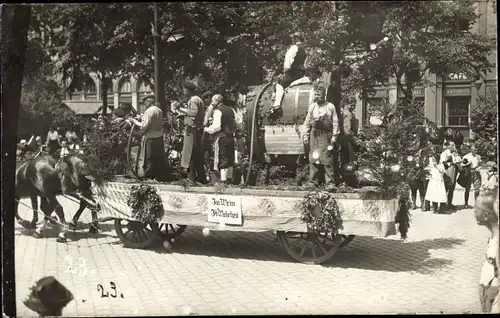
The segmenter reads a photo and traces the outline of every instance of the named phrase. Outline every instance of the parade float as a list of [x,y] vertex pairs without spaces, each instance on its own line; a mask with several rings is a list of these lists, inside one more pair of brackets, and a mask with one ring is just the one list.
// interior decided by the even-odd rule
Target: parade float
[[[398,121],[393,115],[390,124],[379,126],[365,137],[364,150],[357,162],[345,169],[354,171],[358,177],[358,186],[352,187],[343,184],[333,188],[316,188],[297,182],[297,174],[288,178],[282,174],[280,182],[263,184],[258,182],[249,185],[247,181],[239,185],[205,185],[187,184],[186,180],[175,180],[171,182],[146,181],[140,178],[121,176],[112,176],[94,188],[94,194],[100,206],[100,218],[114,218],[117,235],[126,247],[149,248],[159,241],[170,242],[183,233],[187,226],[202,227],[205,235],[212,231],[275,232],[279,241],[292,258],[303,263],[314,264],[324,263],[333,257],[338,250],[351,242],[355,236],[385,237],[400,234],[402,239],[406,238],[410,224],[409,204],[409,188],[406,182],[406,170],[415,165],[416,159],[409,155],[416,153],[421,135],[428,131],[428,124],[423,119]],[[293,86],[286,90],[281,114],[277,120],[269,117],[267,98],[271,98],[266,84],[248,104],[246,147],[246,173],[252,169],[249,165],[257,167],[281,165],[280,160],[265,160],[270,156],[276,159],[292,156],[294,160],[305,154],[300,135],[301,121],[313,97],[313,85],[307,83]],[[133,176],[139,176],[138,165],[141,156],[138,147],[136,132],[132,126],[125,149]],[[170,142],[165,152],[172,153],[172,147]]]

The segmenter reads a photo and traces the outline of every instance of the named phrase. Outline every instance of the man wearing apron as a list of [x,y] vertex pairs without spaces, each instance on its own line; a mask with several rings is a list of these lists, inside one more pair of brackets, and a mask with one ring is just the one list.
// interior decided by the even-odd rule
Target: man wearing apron
[[145,105],[146,109],[142,115],[141,122],[131,117],[130,121],[140,127],[145,136],[144,146],[145,155],[143,167],[144,171],[144,176],[149,179],[155,179],[158,181],[162,181],[165,176],[165,156],[163,132],[163,112],[159,106],[155,104],[155,97],[152,93],[144,97],[142,101]]
[[184,141],[181,160],[181,166],[187,170],[188,178],[191,180],[195,180],[201,183],[206,183],[206,178],[204,166],[203,149],[202,145],[203,125],[205,114],[205,108],[202,99],[196,95],[197,85],[191,82],[186,82],[184,86],[184,93],[189,99],[185,108],[181,106],[178,110],[181,114],[185,115],[184,123],[185,121]]
[[303,125],[304,140],[304,144],[310,147],[309,153],[310,169],[310,182],[319,185],[319,179],[324,176],[325,185],[330,186],[334,186],[334,178],[333,151],[335,142],[340,131],[339,129],[338,118],[333,104],[326,101],[326,88],[322,86],[316,89],[315,94],[315,102],[309,106],[306,118]]
[[214,136],[214,170],[218,170],[220,173],[220,182],[225,183],[233,177],[228,175],[228,171],[233,168],[235,160],[234,153],[234,134],[236,130],[235,111],[230,107],[220,103],[214,109],[212,124],[208,127],[203,128],[205,132]]

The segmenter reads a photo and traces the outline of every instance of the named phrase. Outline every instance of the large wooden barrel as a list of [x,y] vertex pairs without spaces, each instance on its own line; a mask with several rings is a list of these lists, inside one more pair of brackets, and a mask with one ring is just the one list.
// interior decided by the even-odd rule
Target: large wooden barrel
[[[314,93],[313,84],[306,83],[290,87],[286,89],[282,104],[282,116],[274,121],[269,119],[270,110],[273,103],[272,97],[274,90],[274,85],[270,85],[263,93],[258,104],[256,129],[256,142],[254,142],[254,151],[257,157],[260,157],[264,152],[272,155],[299,155],[304,153],[302,133],[302,127],[309,105],[314,101]],[[252,116],[259,93],[266,86],[260,86],[255,89],[247,102],[247,108],[249,116],[248,125],[249,133],[252,133]]]

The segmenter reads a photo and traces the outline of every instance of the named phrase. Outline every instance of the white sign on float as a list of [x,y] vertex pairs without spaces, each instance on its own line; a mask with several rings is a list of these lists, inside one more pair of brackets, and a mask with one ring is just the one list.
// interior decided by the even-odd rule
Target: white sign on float
[[241,198],[240,196],[220,195],[207,195],[208,219],[209,222],[225,224],[234,225],[242,225],[242,213]]

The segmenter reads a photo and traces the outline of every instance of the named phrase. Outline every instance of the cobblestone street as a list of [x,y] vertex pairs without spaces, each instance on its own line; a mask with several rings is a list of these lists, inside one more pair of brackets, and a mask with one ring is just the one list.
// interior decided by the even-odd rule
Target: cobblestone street
[[[100,234],[88,234],[84,225],[68,233],[68,244],[56,243],[57,226],[46,232],[46,238],[38,239],[31,236],[31,232],[16,226],[16,276],[18,316],[37,316],[22,304],[30,286],[38,279],[52,274],[74,293],[75,299],[64,309],[63,316],[81,316],[255,314],[328,314],[371,313],[451,313],[480,312],[477,285],[488,235],[487,230],[476,225],[472,210],[461,210],[449,215],[438,215],[414,210],[408,242],[403,242],[396,236],[385,238],[358,237],[325,265],[306,265],[293,261],[276,240],[274,233],[212,232],[209,237],[203,237],[200,228],[189,228],[175,242],[170,252],[160,246],[149,250],[137,250],[124,248],[115,233],[112,222],[102,223]],[[97,284],[102,284],[105,293],[116,294],[109,282],[115,282],[117,298],[102,298]],[[75,203],[61,198],[68,217],[77,209]],[[20,205],[21,216],[31,218],[31,211]],[[91,214],[86,210],[81,221],[88,223]]]

